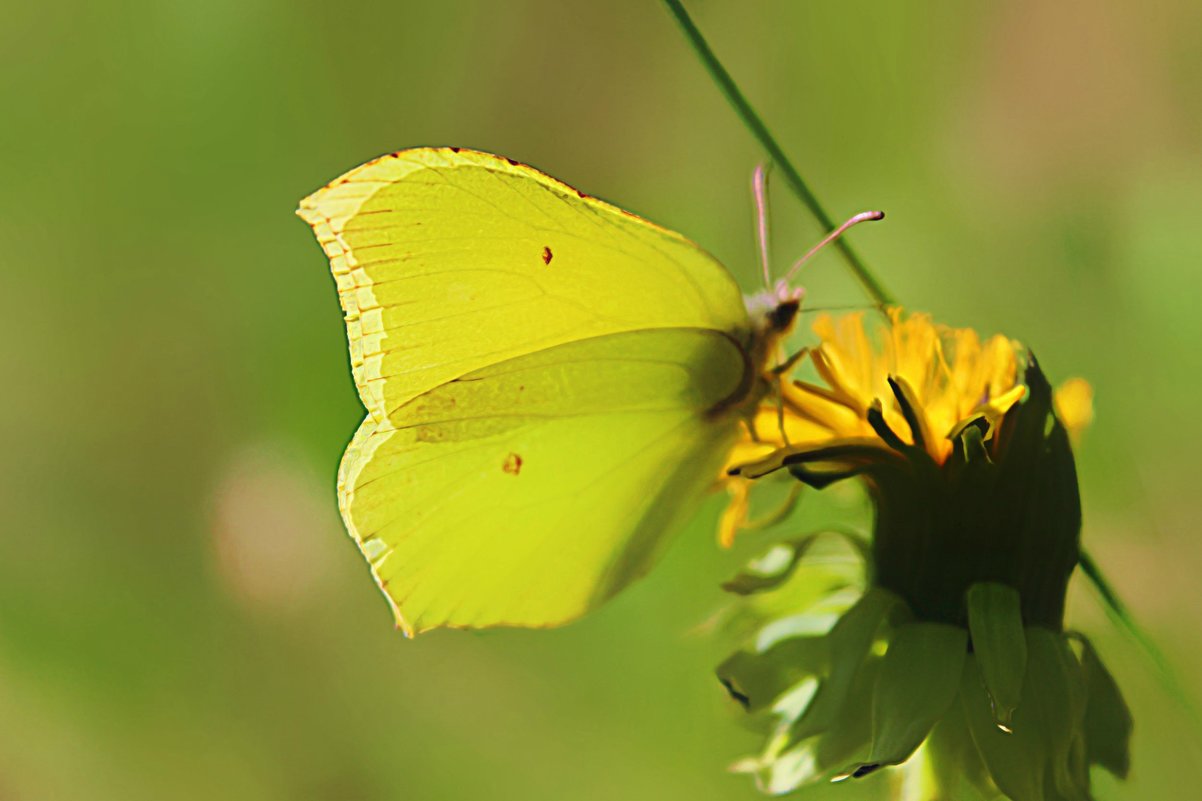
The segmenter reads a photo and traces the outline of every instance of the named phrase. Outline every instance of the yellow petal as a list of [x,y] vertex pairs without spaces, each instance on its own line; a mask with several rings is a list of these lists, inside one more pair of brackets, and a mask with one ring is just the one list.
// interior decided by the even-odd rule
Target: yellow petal
[[730,547],[733,543],[738,530],[745,525],[749,513],[751,480],[734,477],[728,479],[725,483],[731,499],[720,518],[718,532],[720,544],[724,547]]
[[1088,382],[1080,378],[1070,378],[1061,384],[1054,392],[1054,405],[1057,416],[1074,439],[1092,422],[1094,414],[1093,407],[1093,389]]

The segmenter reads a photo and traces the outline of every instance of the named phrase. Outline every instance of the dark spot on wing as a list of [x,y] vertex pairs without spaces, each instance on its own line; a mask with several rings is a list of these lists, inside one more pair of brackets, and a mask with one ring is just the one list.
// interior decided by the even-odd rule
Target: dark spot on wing
[[542,259],[545,265],[549,265],[553,257],[552,252],[548,245],[543,247],[542,252]]
[[523,461],[520,455],[511,452],[506,457],[503,463],[502,468],[505,473],[516,476],[519,474],[522,467]]
[[510,158],[506,158],[506,161],[512,166],[516,166],[520,163],[519,162],[515,160]]
[[419,442],[433,443],[447,440],[447,428],[434,425],[419,425],[414,427],[415,439]]
[[587,194],[579,190],[576,190],[577,195],[582,199],[585,199],[589,197]]
[[458,154],[461,150],[461,148],[459,147],[451,147],[450,150],[454,153]]

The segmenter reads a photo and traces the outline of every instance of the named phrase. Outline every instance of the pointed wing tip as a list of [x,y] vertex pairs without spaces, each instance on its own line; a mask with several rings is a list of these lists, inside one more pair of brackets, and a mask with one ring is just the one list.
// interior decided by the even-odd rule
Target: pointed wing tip
[[317,214],[315,206],[314,198],[317,193],[314,193],[301,200],[294,211],[295,215],[299,217],[311,226],[317,224],[315,218]]
[[435,147],[421,146],[386,153],[350,168],[300,201],[295,213],[312,226],[328,225],[336,232],[342,223],[351,217],[365,198],[354,185],[375,182],[390,184],[402,179],[403,175],[387,169],[388,162],[411,159],[415,170],[427,163],[431,156],[446,158],[461,157],[468,160],[506,162],[514,166],[517,162],[480,151],[452,146]]
[[335,215],[323,211],[322,207],[331,197],[340,191],[356,176],[372,169],[383,162],[397,159],[414,150],[429,149],[427,148],[418,148],[403,150],[381,155],[350,168],[320,188],[303,198],[299,203],[295,213],[315,228],[320,223],[329,223]]

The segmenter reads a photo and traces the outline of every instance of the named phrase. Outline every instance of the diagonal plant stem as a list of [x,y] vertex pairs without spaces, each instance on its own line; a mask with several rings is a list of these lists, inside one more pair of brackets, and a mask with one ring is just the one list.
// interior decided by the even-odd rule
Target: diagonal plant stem
[[[826,231],[834,230],[835,224],[728,72],[711,49],[680,0],[663,0],[704,67],[745,125],[775,163],[790,187]],[[1167,663],[1150,637],[1135,620],[1096,562],[1086,550],[1082,548],[1079,563],[1084,574],[1094,586],[1112,619],[1134,639],[1162,676],[1166,676]],[[833,242],[855,277],[878,306],[895,305],[894,299],[850,245],[845,237]]]
[[[705,67],[728,101],[783,175],[788,185],[826,231],[834,230],[835,223],[806,183],[760,117],[756,112],[713,52],[679,0],[663,0]],[[894,305],[894,299],[851,246],[846,237],[841,237],[833,243],[846,261],[853,274],[866,292],[878,306]]]
[[1155,674],[1169,694],[1179,703],[1198,733],[1202,734],[1202,711],[1160,648],[1147,632],[1138,624],[1092,557],[1082,549],[1079,561],[1082,572],[1090,579],[1109,616],[1116,627],[1125,632],[1133,640],[1154,669]]

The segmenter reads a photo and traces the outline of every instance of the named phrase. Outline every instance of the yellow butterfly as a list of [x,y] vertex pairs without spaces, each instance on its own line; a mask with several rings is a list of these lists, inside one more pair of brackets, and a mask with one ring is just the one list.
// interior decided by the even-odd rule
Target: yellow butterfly
[[388,155],[356,168],[302,201],[298,213],[313,229],[331,263],[346,321],[355,384],[368,413],[343,456],[337,484],[342,515],[406,635],[438,627],[554,626],[576,618],[642,575],[716,480],[740,431],[772,386],[769,362],[798,312],[799,296],[784,285],[745,301],[731,275],[700,246],[512,160],[459,148],[420,148]]

